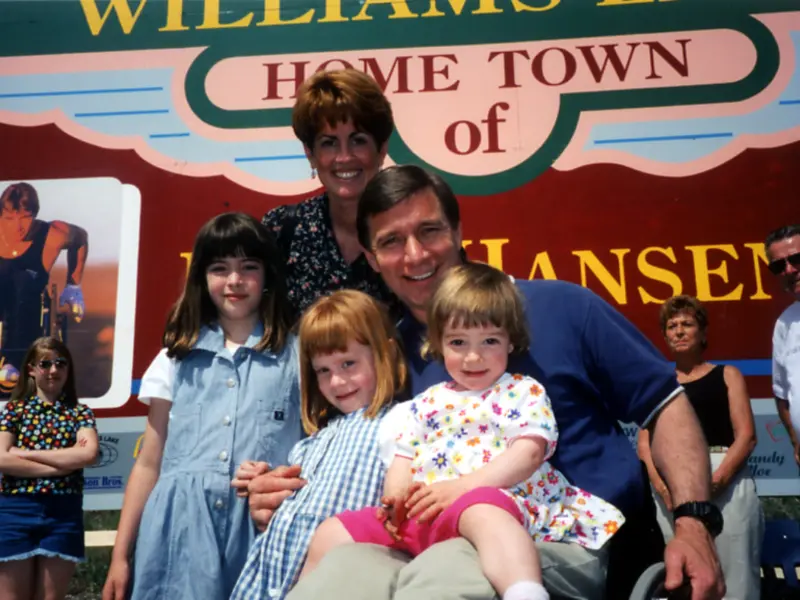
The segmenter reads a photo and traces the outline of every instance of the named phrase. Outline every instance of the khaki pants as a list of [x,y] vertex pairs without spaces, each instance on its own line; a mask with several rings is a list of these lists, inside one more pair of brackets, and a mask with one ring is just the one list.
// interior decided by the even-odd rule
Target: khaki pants
[[[320,564],[316,570],[301,580],[287,596],[287,600],[418,600],[491,600],[496,597],[493,589],[482,573],[475,548],[462,537],[434,545],[413,560],[401,553],[378,546],[365,544],[351,544],[333,550]],[[540,553],[545,586],[553,599],[572,599],[603,600],[607,560],[607,546],[597,551],[588,550],[576,544],[564,543],[541,543],[536,545]]]
[[[725,600],[760,600],[760,556],[764,530],[764,516],[753,479],[749,476],[749,470],[746,464],[731,481],[728,487],[713,502],[722,512],[724,521],[722,533],[716,538],[715,543],[727,589]],[[673,536],[673,524],[671,516],[658,493],[653,491],[657,507],[657,520],[667,543]],[[710,454],[712,471],[720,465],[725,453],[714,453]]]

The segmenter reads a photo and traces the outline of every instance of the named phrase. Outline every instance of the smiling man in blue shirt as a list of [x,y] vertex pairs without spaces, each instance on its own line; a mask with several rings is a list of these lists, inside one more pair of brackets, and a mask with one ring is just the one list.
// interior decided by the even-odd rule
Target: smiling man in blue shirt
[[[521,281],[516,283],[526,300],[532,350],[510,363],[509,370],[531,375],[546,385],[560,429],[559,446],[552,463],[575,485],[608,500],[628,515],[640,511],[646,494],[639,461],[617,422],[621,420],[653,428],[653,455],[676,500],[676,536],[666,549],[667,587],[678,587],[686,575],[693,583],[693,600],[722,598],[724,587],[712,539],[719,525],[719,514],[708,514],[710,469],[705,441],[694,414],[671,369],[651,344],[621,315],[592,292],[573,284],[555,281]],[[382,171],[370,182],[359,203],[358,231],[369,262],[405,306],[405,315],[399,325],[409,363],[413,394],[448,378],[442,364],[424,360],[418,351],[424,337],[427,306],[445,271],[463,260],[458,202],[445,181],[415,166],[397,166]],[[464,539],[457,539],[434,546],[410,562],[373,546],[349,545],[330,554],[289,596],[292,600],[311,600],[322,594],[333,599],[492,599],[495,593],[481,574],[475,550]],[[591,551],[572,544],[539,543],[546,588],[553,597],[603,599],[608,550]],[[251,512],[257,521],[264,521],[279,500],[301,482],[282,469],[253,482],[251,489]]]

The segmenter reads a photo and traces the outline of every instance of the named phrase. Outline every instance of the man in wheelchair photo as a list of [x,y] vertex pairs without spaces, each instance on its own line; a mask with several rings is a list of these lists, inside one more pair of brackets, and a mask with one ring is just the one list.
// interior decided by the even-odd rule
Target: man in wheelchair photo
[[[19,366],[25,351],[32,341],[44,335],[57,335],[63,339],[66,334],[66,324],[70,316],[78,324],[86,313],[81,284],[88,251],[88,235],[84,228],[59,220],[47,221],[36,218],[40,210],[39,198],[35,188],[27,182],[10,184],[0,195],[0,400],[6,399],[19,377]],[[67,264],[66,282],[59,296],[52,293],[55,286],[49,286],[52,267],[65,249]]]

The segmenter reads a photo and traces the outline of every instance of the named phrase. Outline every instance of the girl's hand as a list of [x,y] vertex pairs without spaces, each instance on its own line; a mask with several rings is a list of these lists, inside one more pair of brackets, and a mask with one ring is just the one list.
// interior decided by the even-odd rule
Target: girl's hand
[[24,449],[16,447],[17,446],[13,446],[8,449],[8,453],[12,455],[21,456],[26,452]]
[[102,600],[126,600],[130,574],[129,564],[127,560],[121,559],[112,559],[105,584],[102,591]]
[[270,469],[268,463],[260,461],[244,461],[238,468],[231,483],[231,487],[236,488],[238,497],[248,497],[248,486],[250,481],[256,477],[265,473]]
[[448,481],[436,483],[429,486],[420,485],[410,496],[406,503],[409,510],[407,517],[412,518],[418,515],[418,521],[423,522],[432,520],[452,504],[469,489],[462,479]]
[[402,496],[385,496],[381,498],[381,502],[382,506],[377,509],[376,514],[376,518],[381,521],[388,532],[396,541],[400,541],[399,529],[406,520],[408,511],[406,504],[407,494]]

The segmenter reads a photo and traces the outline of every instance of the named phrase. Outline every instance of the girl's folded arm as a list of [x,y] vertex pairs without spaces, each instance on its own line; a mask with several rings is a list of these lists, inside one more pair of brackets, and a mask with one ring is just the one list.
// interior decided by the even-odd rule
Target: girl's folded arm
[[18,455],[28,460],[58,469],[69,471],[74,471],[93,464],[96,460],[98,452],[98,440],[97,431],[90,427],[84,427],[78,430],[76,445],[68,448],[45,450],[28,450]]
[[17,478],[35,478],[58,477],[66,475],[76,469],[69,469],[59,468],[29,460],[23,456],[12,454],[10,451],[16,441],[16,437],[12,432],[4,431],[0,433],[0,473]]

